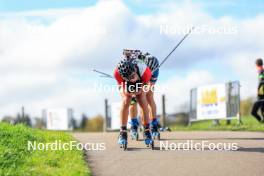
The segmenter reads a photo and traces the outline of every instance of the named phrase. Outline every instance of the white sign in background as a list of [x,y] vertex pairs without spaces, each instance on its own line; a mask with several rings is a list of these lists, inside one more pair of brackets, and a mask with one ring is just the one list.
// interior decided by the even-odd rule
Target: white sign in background
[[53,109],[48,109],[46,110],[47,124],[47,129],[50,130],[69,130],[69,116],[68,109],[62,109],[64,108],[58,109],[60,108],[55,108]]
[[197,92],[197,119],[201,120],[204,119],[222,119],[226,118],[227,114],[226,109],[226,88],[225,84],[216,84],[218,85],[214,85],[198,87]]

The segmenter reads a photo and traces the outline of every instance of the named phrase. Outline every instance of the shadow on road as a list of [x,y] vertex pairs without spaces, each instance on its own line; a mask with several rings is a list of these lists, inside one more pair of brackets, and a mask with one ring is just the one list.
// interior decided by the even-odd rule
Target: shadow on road
[[238,151],[237,149],[236,152],[251,152],[264,153],[264,148],[259,147],[255,148],[249,148],[239,147]]
[[[238,150],[232,150],[234,151],[229,150],[225,151],[221,150],[211,150],[208,148],[204,148],[204,150],[202,152],[210,151],[211,152],[251,152],[264,153],[264,148],[259,147],[253,148],[251,148],[239,147]],[[157,151],[168,152],[172,150],[166,150],[163,148],[158,147],[154,147],[154,150],[149,149],[151,148],[143,147],[139,147],[135,148],[128,148],[127,151],[144,151],[148,150],[153,151]],[[199,150],[195,150],[194,148],[188,148],[188,150],[181,148],[180,148],[176,150],[183,151],[197,151],[201,152]]]
[[135,148],[131,147],[129,147],[128,146],[127,151],[143,151],[148,150],[152,151],[156,150],[160,150],[160,147],[154,147],[154,150],[150,149],[152,148],[144,147],[139,147]]
[[[249,148],[239,147],[239,149],[238,150],[230,151],[215,150],[211,150],[208,148],[204,148],[204,150],[202,151],[201,152],[206,152],[206,151],[213,152],[249,152],[264,153],[264,148]],[[152,149],[146,148],[128,148],[128,151],[137,151],[150,150]],[[171,150],[160,149],[160,147],[156,147],[155,146],[154,151],[158,151],[167,152]],[[189,150],[185,152],[192,151],[196,151],[200,152],[201,151],[197,150],[196,150],[189,148]],[[183,149],[179,149],[179,151],[184,151]]]
[[166,139],[162,138],[164,139],[160,139],[160,141],[169,141],[174,140],[172,141],[183,140],[264,140],[264,138],[195,138],[191,139],[183,138],[172,138]]

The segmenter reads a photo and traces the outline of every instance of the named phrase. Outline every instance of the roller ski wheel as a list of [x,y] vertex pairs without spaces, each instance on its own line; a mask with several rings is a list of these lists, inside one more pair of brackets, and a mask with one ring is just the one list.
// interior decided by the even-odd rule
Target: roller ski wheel
[[145,141],[146,147],[151,148],[153,151],[154,149],[154,140],[152,139],[145,139]]
[[127,150],[127,132],[120,132],[120,134],[118,138],[118,143],[121,149],[122,148],[124,149],[122,150]]
[[157,119],[153,119],[155,120],[152,120],[151,125],[151,134],[153,139],[156,140],[154,139],[160,140],[160,133],[158,129],[159,124],[158,123]]
[[127,143],[124,144],[123,143],[121,149],[122,147],[124,151],[127,150]]
[[154,146],[154,140],[151,144],[151,149],[154,150],[155,149]]
[[160,140],[160,132],[156,131],[158,132],[152,132],[151,134],[153,139],[156,140],[154,139]]
[[145,145],[153,150],[154,150],[154,140],[153,140],[151,135],[149,131],[150,130],[144,132],[144,139]]
[[139,139],[139,135],[137,131],[135,131],[131,130],[131,139],[134,140],[138,141]]
[[123,143],[118,145],[120,145],[120,149],[121,147],[124,151],[127,150],[127,141],[123,141]]
[[160,132],[157,137],[157,141],[158,139],[160,142],[161,139]]
[[132,118],[130,124],[131,122],[131,126],[130,135],[132,140],[134,140],[138,141],[139,137],[138,130],[139,123],[137,118]]

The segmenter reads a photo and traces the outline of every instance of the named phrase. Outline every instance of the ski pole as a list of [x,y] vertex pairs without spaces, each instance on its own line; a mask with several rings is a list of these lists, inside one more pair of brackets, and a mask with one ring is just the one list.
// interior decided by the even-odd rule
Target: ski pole
[[111,75],[97,70],[93,69],[94,72],[101,74],[100,76],[103,77],[110,78],[114,79],[115,78]]
[[180,45],[188,36],[192,31],[195,27],[193,26],[189,31],[180,41],[173,49],[163,60],[156,69],[153,70],[153,72],[160,68],[166,61],[170,56]]

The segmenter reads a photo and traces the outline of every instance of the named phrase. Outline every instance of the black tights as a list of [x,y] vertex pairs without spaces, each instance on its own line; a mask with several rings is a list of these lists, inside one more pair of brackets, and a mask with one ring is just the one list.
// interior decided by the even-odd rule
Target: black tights
[[[253,106],[251,114],[260,122],[264,116],[263,117],[264,113],[264,100],[259,100],[261,101],[256,101]],[[260,109],[261,111],[261,116],[258,114],[258,110]]]

